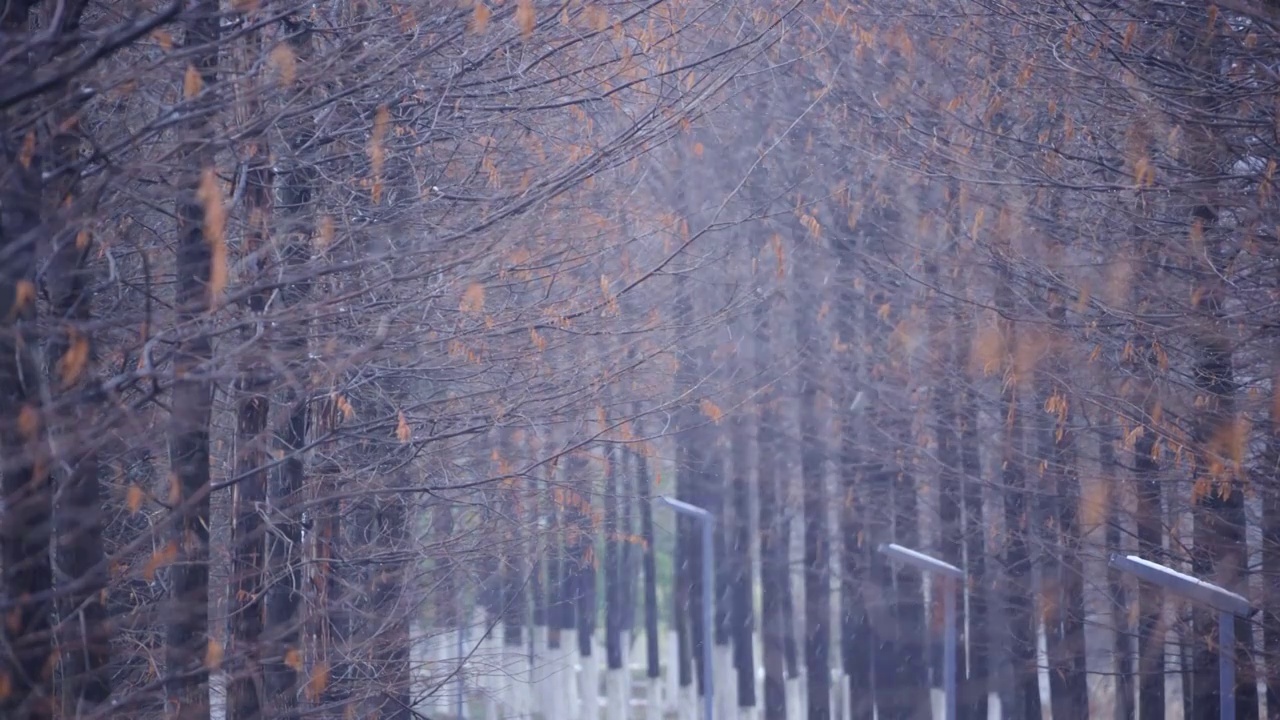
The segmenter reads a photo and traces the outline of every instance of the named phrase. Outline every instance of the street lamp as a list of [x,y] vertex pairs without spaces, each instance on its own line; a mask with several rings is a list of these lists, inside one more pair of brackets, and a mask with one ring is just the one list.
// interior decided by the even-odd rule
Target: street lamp
[[1246,599],[1238,594],[1159,564],[1131,555],[1112,554],[1109,563],[1111,567],[1134,575],[1139,579],[1162,587],[1213,608],[1219,612],[1220,720],[1236,720],[1235,687],[1235,650],[1234,617],[1249,617],[1255,611]]
[[706,509],[664,496],[655,498],[673,509],[676,513],[688,516],[700,522],[702,531],[701,553],[702,557],[702,608],[704,635],[702,639],[702,648],[704,691],[704,720],[713,720],[714,704],[714,674],[712,670],[712,651],[710,639],[713,625],[714,582],[712,529],[714,522],[714,515]]
[[944,640],[943,663],[944,689],[944,720],[957,720],[956,666],[957,638],[955,592],[959,582],[965,578],[964,572],[955,566],[919,552],[893,543],[879,545],[878,551],[892,559],[926,572],[941,576],[944,611]]

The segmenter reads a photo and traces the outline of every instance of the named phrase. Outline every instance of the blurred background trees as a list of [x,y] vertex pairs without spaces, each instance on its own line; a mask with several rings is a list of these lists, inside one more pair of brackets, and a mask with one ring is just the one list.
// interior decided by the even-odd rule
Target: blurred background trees
[[[1278,9],[1261,0],[1200,3],[900,0],[885,3],[536,0],[355,2],[14,0],[0,6],[0,701],[4,717],[440,717],[463,711],[505,717],[691,717],[710,677],[724,717],[923,718],[939,703],[941,604],[932,581],[873,552],[892,540],[965,568],[959,659],[963,718],[1216,718],[1218,653],[1237,654],[1242,717],[1280,716],[1280,620],[1272,609],[1280,559],[1275,323]],[[1239,591],[1262,610],[1236,627],[1237,648],[1218,648],[1213,615],[1106,569],[1110,553],[1135,553]],[[668,493],[716,512],[713,627],[704,627],[697,531],[650,502]]]

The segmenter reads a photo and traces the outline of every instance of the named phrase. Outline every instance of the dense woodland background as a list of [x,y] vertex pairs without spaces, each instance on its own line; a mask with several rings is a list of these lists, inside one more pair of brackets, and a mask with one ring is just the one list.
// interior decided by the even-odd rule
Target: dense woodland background
[[[529,684],[547,657],[675,676],[688,701],[705,673],[697,647],[712,641],[729,664],[728,716],[908,720],[929,717],[930,686],[940,684],[940,598],[928,580],[872,551],[888,540],[936,554],[965,569],[960,716],[1052,719],[1218,717],[1215,616],[1106,568],[1110,552],[1134,553],[1238,590],[1262,611],[1237,623],[1240,718],[1280,717],[1280,347],[1280,221],[1273,184],[1280,155],[1280,5],[1270,0],[888,0],[844,3],[821,0],[0,0],[0,716],[7,718],[415,718],[451,716],[456,684],[510,671],[482,660],[486,636],[526,663],[507,685]],[[716,512],[715,627],[702,626],[697,530],[650,501],[668,493]],[[569,720],[598,718],[597,676],[581,670],[592,697],[555,706]],[[461,629],[470,644],[449,659],[420,649]],[[505,717],[547,710],[528,696]]]

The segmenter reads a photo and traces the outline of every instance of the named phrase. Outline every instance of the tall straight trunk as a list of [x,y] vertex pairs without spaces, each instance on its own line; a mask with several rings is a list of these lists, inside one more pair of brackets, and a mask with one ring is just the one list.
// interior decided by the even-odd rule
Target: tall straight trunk
[[[350,507],[338,497],[342,487],[340,468],[335,464],[327,463],[315,469],[317,496],[323,499],[317,510],[314,551],[316,571],[313,583],[319,596],[316,604],[318,608],[314,621],[317,647],[314,672],[327,671],[329,681],[318,695],[310,694],[309,699],[341,717],[346,713],[353,694],[349,656],[352,620],[349,568],[345,560],[347,550],[344,540],[344,518]],[[339,411],[332,399],[326,399],[317,408],[314,417],[317,437],[324,437],[337,426]]]
[[[0,602],[7,606],[8,621],[0,624],[0,635],[6,650],[0,657],[0,679],[9,689],[0,700],[0,713],[7,717],[40,719],[53,717],[53,676],[42,671],[54,650],[51,624],[53,571],[50,560],[53,496],[42,458],[36,363],[30,352],[35,346],[34,333],[37,235],[41,232],[41,162],[39,157],[20,158],[24,138],[8,117],[0,116],[0,241],[0,492],[3,502],[0,513]],[[0,31],[7,37],[20,38],[33,31],[29,3],[11,1],[0,6]],[[16,66],[27,62],[26,53],[6,60]],[[5,65],[2,70],[15,73],[32,69]]]
[[[1137,671],[1139,720],[1164,720],[1166,703],[1165,692],[1165,634],[1162,622],[1164,596],[1159,588],[1149,583],[1139,583],[1138,588]],[[1164,561],[1163,535],[1162,485],[1155,453],[1155,431],[1145,432],[1135,443],[1133,454],[1133,464],[1136,488],[1135,524],[1139,556],[1158,562]]]
[[433,576],[433,586],[436,590],[433,606],[435,613],[435,626],[439,632],[456,631],[462,621],[460,601],[458,597],[460,590],[459,578],[461,571],[448,549],[453,539],[455,530],[452,504],[444,499],[437,499],[432,507],[432,526],[435,544],[437,551],[433,558],[434,571]]
[[819,422],[818,348],[820,344],[813,307],[801,306],[797,312],[798,341],[803,354],[800,395],[801,485],[803,520],[804,599],[804,643],[808,714],[809,720],[827,720],[831,718],[830,695],[830,540],[827,520],[828,502],[826,487],[824,447]]
[[555,522],[560,540],[560,551],[557,556],[558,577],[554,583],[552,613],[559,631],[555,637],[557,644],[564,639],[560,635],[565,631],[576,631],[578,625],[577,616],[578,610],[579,574],[578,567],[582,551],[580,538],[581,531],[579,514],[573,504],[581,501],[574,490],[566,486],[562,493],[566,501],[560,508]]
[[576,541],[571,560],[573,566],[577,638],[579,654],[584,658],[592,656],[592,640],[596,624],[597,608],[595,538],[593,532],[591,520],[592,507],[588,474],[583,467],[572,474],[577,477],[579,482],[573,520],[576,526]]
[[[652,514],[652,493],[647,461],[644,454],[637,452],[634,457],[640,507],[640,534],[642,538],[644,582],[643,586],[646,646],[646,659],[647,677],[655,680],[661,677],[657,596],[656,557],[654,545],[654,528]],[[638,436],[645,437],[637,418],[636,424]]]
[[[1066,364],[1056,357],[1045,360],[1048,366],[1039,379],[1041,387],[1038,455],[1043,469],[1042,496],[1044,508],[1041,514],[1042,532],[1052,558],[1046,563],[1044,620],[1049,671],[1051,706],[1055,718],[1085,717],[1089,713],[1084,632],[1083,568],[1078,520],[1080,493],[1074,446],[1072,398],[1059,380],[1067,371]],[[1048,314],[1060,328],[1065,317],[1065,309],[1052,298]]]
[[[253,348],[242,363],[237,384],[235,475],[239,480],[232,492],[232,570],[228,601],[230,631],[226,653],[232,664],[228,670],[227,711],[228,720],[247,720],[259,718],[267,702],[261,664],[261,643],[264,620],[263,596],[265,589],[266,530],[260,513],[267,500],[268,451],[266,434],[269,426],[269,367],[261,361],[261,348]],[[249,217],[245,239],[245,255],[260,254],[268,241],[268,225],[271,212],[273,176],[267,143],[264,137],[252,146],[245,193]],[[250,296],[248,303],[250,314],[260,317],[266,306],[267,294],[259,292]],[[246,328],[247,341],[263,329],[259,326]],[[264,264],[260,259],[256,264],[254,278],[260,277]]]
[[[938,348],[935,361],[942,380],[933,388],[934,428],[938,473],[940,548],[942,558],[956,567],[964,567],[964,529],[962,508],[961,448],[958,385],[964,379],[958,376],[960,356],[956,350],[956,324],[947,321],[948,312],[938,311],[932,338]],[[940,691],[943,684],[943,642],[934,642],[932,683]],[[964,643],[958,641],[954,660],[958,682],[968,676]],[[957,628],[965,629],[963,603],[956,603]],[[938,282],[935,268],[929,273],[933,283]],[[934,594],[935,613],[941,600]]]
[[[870,552],[868,574],[870,580],[867,584],[872,592],[868,610],[873,630],[871,648],[875,697],[876,716],[888,720],[922,720],[911,715],[909,702],[896,682],[902,670],[897,628],[894,610],[898,595],[894,587],[894,568],[882,553]],[[879,463],[868,470],[866,501],[872,509],[890,507],[892,502],[892,487],[897,474],[891,464]],[[865,527],[868,547],[875,548],[881,544],[894,541],[891,513],[868,511]]]
[[727,439],[726,434],[710,428],[705,428],[704,435],[707,439],[707,448],[703,463],[703,489],[704,505],[716,519],[713,529],[714,584],[713,641],[716,646],[727,646],[732,638],[732,613],[730,595],[732,564],[725,561],[733,544],[731,525],[725,521],[730,478],[726,475],[724,446]]
[[[58,478],[58,502],[54,516],[59,574],[68,584],[61,597],[62,667],[64,712],[76,716],[91,714],[110,694],[110,643],[112,632],[102,594],[108,582],[103,545],[103,519],[99,456],[100,439],[93,433],[101,419],[102,397],[93,386],[96,355],[91,331],[87,327],[92,317],[92,273],[87,264],[90,247],[88,231],[75,225],[64,225],[56,235],[47,283],[52,313],[67,329],[53,331],[47,350],[51,396],[55,398],[56,456],[50,458]],[[77,115],[72,115],[61,124],[53,142],[59,165],[71,165],[80,148]],[[73,196],[74,180],[68,179],[56,184],[46,203],[54,206]]]
[[[786,720],[785,663],[785,625],[791,620],[785,613],[784,597],[789,576],[787,560],[787,537],[784,533],[783,513],[778,476],[776,435],[779,431],[776,387],[766,387],[758,394],[757,452],[758,522],[762,604],[761,611],[762,646],[764,672],[763,695],[763,720]],[[770,346],[769,305],[762,300],[755,310],[757,370],[762,373],[770,372],[773,355]]]
[[[223,229],[205,225],[206,205],[220,202],[209,137],[213,130],[201,118],[190,122],[182,151],[187,166],[177,200],[178,235],[175,274],[176,320],[190,335],[181,340],[175,353],[169,445],[172,476],[170,494],[172,511],[177,517],[170,534],[168,551],[175,557],[169,571],[166,647],[167,695],[168,715],[179,720],[207,720],[209,716],[208,669],[205,661],[209,643],[210,420],[214,386],[205,365],[212,359],[212,340],[196,322],[212,308],[212,243],[226,240],[215,235]],[[217,76],[220,23],[218,2],[202,0],[191,9],[184,44],[204,87],[186,101],[206,107],[214,103],[213,90]]]
[[[960,394],[961,412],[960,417],[961,463],[963,474],[964,529],[968,599],[964,634],[968,655],[966,664],[967,676],[961,685],[962,691],[959,705],[960,717],[966,720],[987,720],[991,687],[991,664],[989,658],[991,632],[988,608],[992,589],[986,568],[987,549],[986,544],[987,530],[983,497],[983,483],[980,453],[981,441],[978,426],[978,402],[976,390],[969,384]],[[960,341],[959,358],[969,356],[968,338]]]
[[867,582],[869,562],[868,545],[865,539],[866,514],[864,480],[858,445],[857,417],[852,398],[847,398],[841,429],[840,476],[843,497],[840,506],[840,533],[842,541],[841,572],[841,619],[840,624],[842,663],[847,678],[852,718],[871,717],[874,703],[872,675],[873,657],[877,652],[872,643],[873,633],[866,605],[863,585]]
[[[1229,342],[1216,329],[1198,341],[1198,356],[1194,374],[1197,388],[1207,400],[1196,434],[1197,447],[1193,495],[1196,510],[1192,570],[1197,577],[1212,578],[1218,584],[1238,592],[1245,585],[1248,569],[1243,483],[1231,466],[1229,443],[1245,441],[1231,438],[1232,433],[1244,432],[1236,426],[1234,399],[1235,385],[1233,352]],[[1193,720],[1217,719],[1220,694],[1218,680],[1219,651],[1237,653],[1237,684],[1235,689],[1238,718],[1250,719],[1258,716],[1258,699],[1252,664],[1252,625],[1247,619],[1236,619],[1236,648],[1221,648],[1205,638],[1217,638],[1217,616],[1213,611],[1198,609],[1195,615],[1195,634],[1197,638],[1192,679]],[[1217,298],[1209,297],[1211,317],[1219,313]]]
[[[524,553],[529,546],[524,534],[526,513],[523,503],[522,491],[524,486],[521,479],[504,469],[503,474],[503,484],[509,486],[505,515],[511,522],[509,542],[511,548],[506,554],[503,570],[503,596],[502,600],[503,642],[507,648],[519,648],[525,645],[524,627],[527,621],[529,594],[526,587],[529,574],[529,557]],[[498,430],[507,464],[514,462],[515,438],[510,430]]]
[[730,625],[733,637],[733,655],[737,678],[737,705],[742,709],[756,706],[756,668],[753,649],[754,610],[754,587],[750,547],[752,532],[750,512],[750,488],[748,476],[750,441],[748,420],[744,413],[736,412],[731,422],[731,440],[732,474],[729,479],[730,507],[729,519],[731,543],[727,561],[731,574],[731,608]]
[[[1261,570],[1265,578],[1280,578],[1280,364],[1273,364],[1273,396],[1267,421],[1263,424],[1265,447],[1262,466],[1257,476],[1265,488],[1262,493],[1262,519]],[[1273,601],[1263,608],[1262,625],[1265,667],[1267,717],[1271,720],[1280,720],[1280,660],[1280,606]]]
[[[50,718],[53,712],[53,677],[43,670],[54,649],[50,619],[53,574],[50,559],[53,496],[41,441],[36,362],[30,353],[36,342],[31,328],[35,319],[35,238],[40,229],[40,164],[37,157],[24,164],[18,158],[19,146],[8,125],[0,126],[0,231],[0,470],[3,505],[0,512],[0,565],[3,575],[0,597],[10,608],[7,622],[0,624],[6,651],[0,658],[0,677],[10,689],[0,701],[0,714],[17,718]],[[28,31],[24,3],[9,3],[0,9],[3,30],[16,34]]]
[[[891,695],[893,709],[885,714],[887,719],[922,720],[929,717],[931,706],[928,678],[929,661],[928,644],[929,627],[923,592],[923,577],[917,568],[898,564],[891,570],[896,590],[891,613],[896,634],[891,674],[877,676],[878,689],[883,688]],[[909,548],[921,548],[919,526],[918,491],[910,449],[914,446],[908,409],[903,406],[878,408],[885,416],[878,421],[884,440],[890,444],[892,456],[883,480],[886,484],[872,501],[890,509],[892,541]],[[906,399],[910,382],[908,368],[880,367],[872,377],[888,385],[901,398]],[[876,322],[873,338],[882,347],[889,347],[889,331],[901,318],[889,315]],[[895,313],[904,314],[905,308],[899,306]]]
[[[550,556],[554,549],[553,545],[549,544],[530,559],[531,569],[529,589],[531,609],[531,623],[536,628],[549,629],[549,599],[547,591],[551,577],[549,568]],[[533,509],[532,528],[541,528],[545,519],[549,530],[551,514],[554,510],[554,498],[550,483],[533,481],[532,486],[536,489],[530,501]],[[530,539],[530,548],[540,547],[540,542],[549,540],[549,534],[538,530],[534,539]]]
[[[703,642],[710,642],[712,629],[704,626],[702,614],[702,567],[700,546],[702,536],[693,518],[681,515],[677,517],[676,557],[677,591],[677,634],[682,634],[680,682],[684,685],[696,678],[699,693],[704,692],[706,675],[712,669],[703,667],[701,648]],[[687,402],[678,412],[677,445],[677,499],[698,506],[705,506],[708,497],[704,490],[707,450],[701,443],[705,437],[700,426],[703,421],[696,407]],[[690,392],[698,385],[700,368],[696,348],[686,348],[676,373],[676,386],[683,392]],[[682,324],[691,325],[694,311],[691,289],[682,277],[676,301],[676,314]],[[686,648],[690,658],[685,659]]]
[[[923,579],[918,569],[899,565],[896,571],[897,596],[894,611],[897,630],[897,672],[893,683],[899,702],[899,717],[905,720],[923,720],[929,717],[931,705],[927,676],[929,662],[927,639],[928,620],[923,593]],[[893,469],[894,542],[909,548],[919,548],[921,540],[918,525],[917,486],[905,450],[899,450],[896,465]],[[908,447],[909,431],[900,427],[895,434],[902,448]]]
[[862,452],[859,445],[864,429],[861,424],[867,405],[865,392],[861,390],[859,340],[862,333],[860,307],[866,300],[856,288],[859,280],[858,260],[853,239],[847,235],[834,241],[840,269],[838,302],[840,307],[838,330],[842,352],[840,367],[843,391],[840,397],[840,445],[837,465],[840,497],[839,510],[839,533],[841,538],[840,575],[840,639],[841,664],[846,676],[852,718],[871,717],[874,710],[872,667],[874,653],[872,627],[868,613],[864,586],[869,580],[869,546],[865,539],[867,504]]
[[782,499],[779,511],[783,517],[781,534],[783,545],[781,550],[787,570],[781,589],[782,608],[786,621],[782,629],[784,634],[784,656],[787,680],[799,679],[801,671],[799,659],[799,649],[796,634],[796,625],[799,618],[795,608],[792,566],[794,558],[792,552],[793,528],[789,513],[791,508],[788,499],[791,495],[785,490],[786,481],[790,479],[792,468],[788,467],[782,475],[784,485],[780,493]]
[[635,518],[635,499],[639,497],[638,480],[635,474],[628,466],[629,453],[620,447],[614,454],[620,465],[618,471],[620,475],[618,503],[618,524],[620,581],[619,590],[621,597],[621,626],[633,643],[636,623],[637,591],[636,581],[640,570],[640,558],[636,541],[637,533]]
[[[1129,618],[1128,594],[1123,573],[1113,568],[1107,568],[1107,591],[1110,602],[1114,637],[1112,646],[1115,663],[1114,720],[1133,720],[1135,712],[1134,701],[1135,682],[1132,649],[1133,632]],[[1107,520],[1104,540],[1108,557],[1124,553],[1124,537],[1125,512],[1119,488],[1113,485],[1107,494]],[[1112,430],[1103,430],[1099,435],[1099,466],[1105,469],[1119,466],[1115,448],[1117,438]]]
[[[310,255],[315,225],[313,201],[317,176],[310,159],[314,129],[307,120],[299,120],[299,127],[290,129],[279,194],[280,233],[285,237],[283,273],[290,281],[281,292],[282,307],[293,315],[280,324],[278,346],[288,367],[292,370],[281,395],[280,406],[287,416],[276,435],[276,448],[285,458],[269,479],[268,500],[273,528],[267,535],[265,562],[267,577],[272,579],[266,590],[262,657],[266,693],[276,717],[286,720],[298,713],[299,663],[292,659],[302,654],[301,611],[304,560],[302,551],[302,519],[298,509],[302,499],[306,474],[303,455],[310,412],[309,389],[298,384],[307,374],[308,325],[301,308],[311,292],[311,283],[301,278]],[[311,55],[311,28],[306,22],[290,16],[284,23],[295,54],[304,60]]]
[[[1184,152],[1195,178],[1183,185],[1191,190],[1181,198],[1187,211],[1185,231],[1203,244],[1188,256],[1193,279],[1192,328],[1193,381],[1198,401],[1193,433],[1193,491],[1194,544],[1191,554],[1192,573],[1234,591],[1244,591],[1248,581],[1244,469],[1235,465],[1249,447],[1236,404],[1235,356],[1226,300],[1235,289],[1235,261],[1240,251],[1235,227],[1219,227],[1220,194],[1230,192],[1221,182],[1221,167],[1234,156],[1224,145],[1217,122],[1224,58],[1212,38],[1221,32],[1206,5],[1189,5],[1174,40],[1173,76],[1189,90]],[[1236,717],[1246,720],[1258,718],[1259,706],[1253,657],[1252,622],[1242,618],[1234,619],[1236,648],[1218,648],[1218,614],[1202,607],[1195,610],[1193,623],[1195,642],[1188,720],[1218,718],[1220,693],[1217,675],[1220,651],[1236,654]]]
[[[1008,716],[1020,718],[1040,718],[1042,714],[1038,672],[1037,641],[1031,556],[1029,543],[1030,521],[1030,504],[1024,460],[1024,412],[1019,390],[1028,379],[1019,377],[1015,363],[1018,341],[1015,323],[1003,318],[999,324],[1005,347],[1000,405],[1004,423],[1000,480],[1004,493],[1004,521],[1006,537],[1004,546],[1005,586],[1003,601],[1008,618],[1010,637],[1011,687],[1009,696],[1004,704]],[[1015,311],[1012,286],[1002,277],[997,296],[998,306],[1004,318],[1012,317]]]
[[[671,609],[677,644],[678,683],[681,688],[694,684],[693,645],[694,641],[691,629],[691,576],[690,559],[692,555],[691,547],[695,534],[691,532],[690,521],[678,515],[675,519],[676,528],[675,535],[672,605]],[[687,467],[690,461],[687,444],[677,438],[676,445],[676,464],[678,468]],[[687,494],[688,481],[677,480],[677,498],[689,502]]]
[[610,448],[606,453],[606,477],[603,497],[604,509],[603,518],[604,542],[605,622],[606,665],[608,670],[621,670],[623,665],[622,638],[622,606],[620,553],[618,538],[618,518],[620,455]]
[[[570,595],[568,556],[569,548],[567,534],[567,519],[563,502],[554,502],[550,505],[548,520],[551,531],[551,545],[548,551],[547,566],[547,604],[548,648],[557,649],[561,647],[562,632],[575,628]],[[556,489],[552,491],[554,499],[559,500],[566,492],[562,489]]]
[[404,499],[400,497],[388,497],[377,500],[375,517],[377,543],[382,554],[393,559],[377,563],[372,584],[372,605],[375,629],[370,635],[372,646],[371,677],[374,693],[367,716],[390,720],[410,720],[416,716],[411,705],[409,662],[410,658],[410,616],[404,600],[406,593],[406,563],[398,558],[407,552],[406,548],[408,511]]

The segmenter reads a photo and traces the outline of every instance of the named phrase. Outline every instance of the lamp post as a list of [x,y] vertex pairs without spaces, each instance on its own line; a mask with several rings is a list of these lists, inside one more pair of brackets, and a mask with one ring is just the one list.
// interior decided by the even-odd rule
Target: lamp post
[[714,522],[714,515],[706,509],[664,496],[658,496],[657,499],[678,513],[699,521],[701,526],[702,586],[702,608],[704,635],[702,643],[703,690],[704,720],[713,720],[714,706],[714,674],[712,670],[712,651],[710,639],[714,620],[713,608],[714,598],[713,546],[712,529]]
[[1154,584],[1217,610],[1219,614],[1219,648],[1220,720],[1235,720],[1236,715],[1235,690],[1235,650],[1234,617],[1249,617],[1255,611],[1246,599],[1238,594],[1159,564],[1131,555],[1112,554],[1109,563],[1111,567],[1134,575],[1140,580]]
[[966,576],[962,570],[951,564],[897,544],[880,544],[878,551],[894,560],[941,577],[944,612],[944,638],[943,661],[944,691],[944,720],[957,720],[956,666],[957,638],[955,595],[958,584]]

